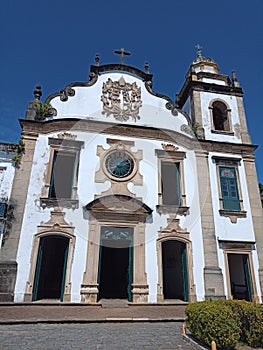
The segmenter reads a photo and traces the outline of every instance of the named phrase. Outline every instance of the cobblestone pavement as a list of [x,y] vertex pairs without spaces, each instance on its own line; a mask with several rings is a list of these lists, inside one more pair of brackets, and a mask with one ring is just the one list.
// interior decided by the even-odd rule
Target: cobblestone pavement
[[35,350],[80,349],[93,350],[97,349],[108,350],[135,350],[146,349],[173,350],[196,350],[200,348],[196,345],[186,340],[186,338],[181,334],[182,326],[182,322],[163,322],[157,323],[144,322],[140,323],[113,323],[63,324],[30,324],[8,325],[0,325],[0,350]]

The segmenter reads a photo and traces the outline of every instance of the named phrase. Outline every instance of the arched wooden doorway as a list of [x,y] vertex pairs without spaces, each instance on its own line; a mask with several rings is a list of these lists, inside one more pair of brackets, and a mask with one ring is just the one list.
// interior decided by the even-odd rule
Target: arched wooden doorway
[[163,293],[164,299],[177,299],[185,301],[188,301],[188,271],[186,255],[186,243],[175,240],[167,240],[162,242],[162,266],[163,288]]
[[56,299],[63,301],[66,271],[67,266],[69,242],[69,238],[57,235],[48,235],[40,238],[37,260],[36,265],[33,289],[33,295],[32,300],[34,301],[42,299]]

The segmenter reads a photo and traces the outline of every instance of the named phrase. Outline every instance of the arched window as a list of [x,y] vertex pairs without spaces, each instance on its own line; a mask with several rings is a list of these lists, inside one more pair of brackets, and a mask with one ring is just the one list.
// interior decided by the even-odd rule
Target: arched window
[[212,105],[212,114],[214,130],[221,131],[230,131],[230,127],[228,115],[228,111],[227,107],[223,102],[219,101],[215,101]]

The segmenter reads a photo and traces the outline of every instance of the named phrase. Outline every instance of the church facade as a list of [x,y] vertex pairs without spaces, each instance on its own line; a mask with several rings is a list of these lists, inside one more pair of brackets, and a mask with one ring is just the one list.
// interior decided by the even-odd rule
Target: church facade
[[0,301],[31,302],[44,300],[79,303],[97,303],[103,299],[124,299],[134,303],[192,302],[207,299],[239,299],[262,302],[263,284],[263,218],[253,153],[256,148],[252,143],[247,129],[242,90],[233,71],[231,79],[220,73],[218,65],[211,59],[203,57],[200,51],[188,69],[185,82],[175,101],[152,90],[152,77],[146,64],[145,71],[124,64],[122,51],[121,63],[100,65],[98,55],[90,70],[89,81],[71,83],[62,90],[49,96],[44,105],[39,101],[42,93],[39,85],[34,92],[35,99],[29,103],[25,119],[20,120],[24,150],[13,181],[10,203],[14,205],[14,218],[11,230],[0,250]]

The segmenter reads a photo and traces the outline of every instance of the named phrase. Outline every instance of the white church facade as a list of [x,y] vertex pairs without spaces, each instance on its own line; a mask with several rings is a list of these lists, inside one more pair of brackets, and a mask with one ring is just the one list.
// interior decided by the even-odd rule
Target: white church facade
[[145,72],[122,63],[101,65],[97,56],[96,64],[91,66],[88,82],[71,83],[63,90],[49,96],[44,106],[40,104],[41,88],[37,86],[34,100],[29,103],[25,119],[20,120],[24,149],[19,165],[16,169],[10,200],[14,207],[14,218],[11,231],[0,249],[0,301],[29,302],[44,300],[78,303],[97,303],[104,299],[125,299],[133,303],[191,302],[207,299],[239,299],[262,302],[263,286],[263,218],[253,153],[256,148],[251,142],[246,123],[242,89],[233,73],[231,78],[220,73],[217,63],[199,53],[186,74],[186,80],[175,102],[152,89],[152,77],[146,65]]

